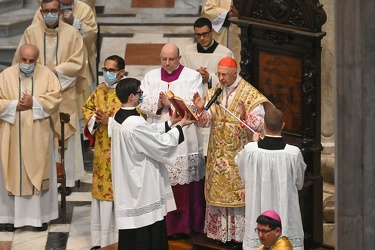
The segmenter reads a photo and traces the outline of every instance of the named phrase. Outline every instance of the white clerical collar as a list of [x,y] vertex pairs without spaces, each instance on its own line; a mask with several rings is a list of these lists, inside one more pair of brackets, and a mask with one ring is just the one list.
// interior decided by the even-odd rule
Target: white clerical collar
[[166,70],[165,71],[170,75],[174,73],[175,73],[175,71],[182,65],[180,64],[171,72],[170,72]]
[[137,108],[135,107],[121,107],[121,109],[126,110],[133,110]]
[[239,84],[239,83],[241,79],[241,78],[238,74],[237,77],[235,81],[232,85],[225,87],[224,88],[226,92],[231,92],[235,89],[236,89]]
[[282,136],[276,135],[272,135],[266,134],[267,137],[282,138]]
[[212,39],[212,41],[210,45],[206,47],[202,46],[202,47],[204,50],[208,50],[214,43],[214,39]]

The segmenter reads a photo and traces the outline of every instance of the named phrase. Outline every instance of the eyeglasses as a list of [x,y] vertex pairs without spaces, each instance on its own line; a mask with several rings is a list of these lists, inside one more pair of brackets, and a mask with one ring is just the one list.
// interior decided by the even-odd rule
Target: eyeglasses
[[112,73],[116,73],[120,70],[119,69],[111,68],[108,69],[104,67],[102,69],[103,73],[109,72]]
[[257,234],[262,233],[260,234],[264,235],[276,229],[277,228],[273,228],[269,230],[267,230],[255,228],[254,230]]
[[209,32],[206,32],[202,33],[196,33],[193,35],[197,38],[203,37],[204,38],[209,37],[207,36],[211,33]]
[[215,74],[219,79],[221,75],[223,78],[226,78],[235,71],[237,70],[233,70],[232,72],[228,73],[222,73],[216,72]]
[[142,91],[138,91],[134,94],[140,94],[141,97],[143,95],[143,91],[141,90]]
[[57,9],[43,9],[40,11],[44,14],[49,14],[47,13],[56,14],[60,11]]
[[172,63],[178,58],[166,58],[162,57],[160,58],[162,62],[167,62],[168,61]]

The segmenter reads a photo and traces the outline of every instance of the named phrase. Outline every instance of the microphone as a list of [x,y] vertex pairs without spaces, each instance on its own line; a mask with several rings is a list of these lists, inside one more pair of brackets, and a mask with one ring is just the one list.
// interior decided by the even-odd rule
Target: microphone
[[208,110],[217,99],[220,94],[222,93],[222,89],[220,88],[218,88],[215,92],[213,96],[204,108],[206,110]]

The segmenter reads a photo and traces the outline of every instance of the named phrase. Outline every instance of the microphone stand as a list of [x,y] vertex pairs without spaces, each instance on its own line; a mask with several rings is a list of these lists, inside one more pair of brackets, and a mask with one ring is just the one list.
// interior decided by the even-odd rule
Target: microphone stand
[[[218,105],[231,115],[247,128],[251,131],[251,132],[256,133],[253,129],[240,119],[236,116],[230,111],[226,108],[217,100],[216,99],[215,104],[217,104]],[[260,134],[259,137],[260,139],[264,139],[263,138]]]

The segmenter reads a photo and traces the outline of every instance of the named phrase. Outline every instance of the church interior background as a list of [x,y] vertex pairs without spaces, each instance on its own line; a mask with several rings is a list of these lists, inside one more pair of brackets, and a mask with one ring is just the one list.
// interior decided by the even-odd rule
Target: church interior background
[[[159,65],[159,54],[161,46],[168,42],[176,43],[180,49],[194,42],[192,28],[193,21],[200,16],[201,0],[171,0],[167,1],[137,0],[96,0],[97,20],[100,30],[99,39],[100,43],[98,69],[102,67],[104,58],[115,53],[126,58],[126,70],[129,76],[142,80],[144,74]],[[334,28],[334,2],[329,0],[320,0],[327,15],[327,20],[322,29],[327,35],[322,39],[321,70],[321,140],[323,148],[321,159],[321,165],[323,180],[323,243],[335,247],[335,203],[334,198],[335,192],[334,177],[335,155],[335,104],[334,100],[336,65],[335,67]],[[52,223],[47,232],[22,231],[10,232],[0,231],[0,249],[10,249],[10,245],[14,249],[23,249],[31,243],[39,249],[47,245],[54,246],[54,239],[58,238],[58,234],[66,234],[65,241],[66,249],[90,249],[90,203],[91,199],[90,186],[91,179],[90,166],[90,152],[85,151],[86,176],[81,181],[81,186],[74,189],[72,195],[68,197],[68,219],[71,223],[63,224],[58,221]],[[9,66],[23,31],[31,22],[37,8],[37,0],[0,0],[0,71]],[[97,72],[101,83],[101,72]]]

